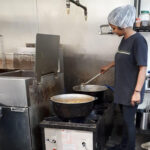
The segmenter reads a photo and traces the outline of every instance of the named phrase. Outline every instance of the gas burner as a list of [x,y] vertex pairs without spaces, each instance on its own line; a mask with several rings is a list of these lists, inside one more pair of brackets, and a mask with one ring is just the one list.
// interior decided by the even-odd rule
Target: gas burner
[[63,119],[56,116],[51,116],[53,117],[49,117],[44,120],[54,122],[59,122],[72,123],[84,123],[86,119],[84,118],[77,118],[67,119]]
[[88,124],[94,124],[95,123],[100,119],[101,115],[96,114],[94,110],[90,113],[90,115],[84,118],[74,118],[67,120],[69,119],[63,119],[56,116],[51,116],[47,118],[44,119],[47,121],[56,122],[60,122],[73,123]]
[[103,115],[104,111],[109,107],[109,104],[107,103],[102,103],[98,105],[95,105],[94,108],[95,114],[99,115]]

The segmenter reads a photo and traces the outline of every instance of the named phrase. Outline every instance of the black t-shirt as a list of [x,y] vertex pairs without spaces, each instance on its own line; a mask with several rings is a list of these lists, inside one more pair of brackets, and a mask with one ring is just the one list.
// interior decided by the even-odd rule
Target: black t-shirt
[[[136,84],[139,71],[139,66],[147,66],[147,53],[148,49],[146,40],[144,38],[141,34],[137,33],[133,34],[133,35],[126,39],[122,39],[115,57],[115,84],[114,101],[115,103],[120,104],[127,105],[131,105],[131,98],[135,89]],[[144,92],[144,85],[141,92],[141,101],[142,103]]]

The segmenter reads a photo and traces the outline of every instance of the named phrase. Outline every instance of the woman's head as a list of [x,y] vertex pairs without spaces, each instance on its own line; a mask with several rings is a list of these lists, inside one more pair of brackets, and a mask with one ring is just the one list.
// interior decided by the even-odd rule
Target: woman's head
[[134,24],[136,16],[136,11],[134,6],[130,5],[125,5],[127,6],[123,6],[116,8],[113,10],[112,11],[108,16],[108,23],[111,25],[112,29],[113,27],[117,28],[117,26],[120,31],[121,31],[126,28],[132,28]]
[[110,25],[112,29],[112,32],[118,35],[119,36],[123,36],[125,33],[125,29],[119,27],[111,24]]

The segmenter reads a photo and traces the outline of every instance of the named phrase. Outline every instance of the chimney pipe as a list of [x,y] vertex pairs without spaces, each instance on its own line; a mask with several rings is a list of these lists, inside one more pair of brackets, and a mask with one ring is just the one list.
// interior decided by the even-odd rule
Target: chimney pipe
[[77,6],[82,8],[84,10],[85,20],[87,20],[87,8],[81,4],[80,4],[79,0],[74,1],[76,0],[66,0],[67,13],[69,14],[70,10],[70,2],[71,2]]

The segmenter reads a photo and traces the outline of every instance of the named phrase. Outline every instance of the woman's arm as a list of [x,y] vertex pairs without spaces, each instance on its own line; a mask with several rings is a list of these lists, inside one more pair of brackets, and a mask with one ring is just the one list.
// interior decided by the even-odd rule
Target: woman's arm
[[140,103],[141,97],[140,98],[140,93],[141,91],[145,80],[147,67],[145,66],[139,66],[139,71],[136,85],[135,90],[132,96],[131,101],[131,103],[134,107],[135,103]]
[[106,72],[111,68],[115,66],[115,62],[114,61],[112,62],[106,66],[101,67],[100,72],[101,73],[105,73]]

